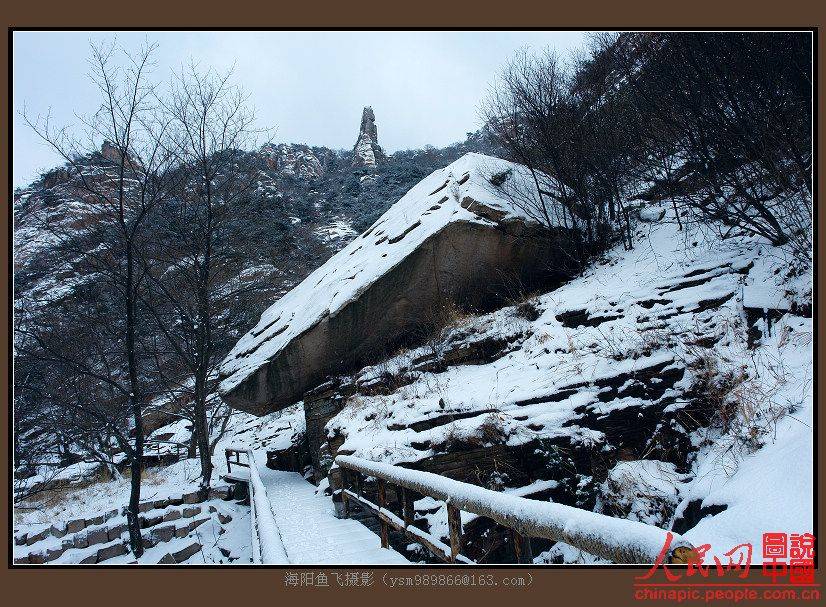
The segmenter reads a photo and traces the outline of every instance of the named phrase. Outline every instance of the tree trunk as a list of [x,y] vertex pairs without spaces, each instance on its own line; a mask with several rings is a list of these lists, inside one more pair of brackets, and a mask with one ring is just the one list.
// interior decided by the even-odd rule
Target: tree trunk
[[[202,475],[201,485],[203,490],[208,490],[211,480],[212,468],[209,440],[209,426],[207,416],[207,382],[212,351],[212,319],[210,313],[210,283],[212,266],[213,212],[210,170],[205,170],[206,192],[206,207],[205,244],[203,262],[200,268],[198,288],[198,334],[196,358],[197,362],[195,382],[195,410],[194,431],[196,432],[201,463]],[[203,166],[207,166],[205,158]]]
[[193,431],[196,437],[197,445],[201,464],[202,476],[201,485],[203,489],[209,489],[213,467],[211,462],[205,396],[203,389],[196,392],[194,408],[194,420]]
[[133,458],[131,464],[131,485],[130,496],[127,514],[127,523],[131,550],[137,558],[143,555],[143,543],[140,529],[139,512],[139,508],[141,488],[141,459]]
[[135,292],[133,240],[127,236],[126,245],[127,274],[126,279],[126,314],[127,318],[126,335],[126,348],[131,392],[129,396],[134,422],[135,440],[131,463],[131,487],[127,518],[130,541],[130,545],[135,556],[140,557],[143,553],[143,543],[140,531],[139,508],[143,462],[144,432],[142,413],[143,403],[139,391],[138,366],[136,347],[137,342],[136,333],[137,318],[136,313],[136,296]]

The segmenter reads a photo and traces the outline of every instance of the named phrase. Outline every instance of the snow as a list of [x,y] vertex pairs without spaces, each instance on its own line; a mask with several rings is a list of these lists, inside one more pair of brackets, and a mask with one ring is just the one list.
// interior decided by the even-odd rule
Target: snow
[[[209,519],[183,538],[176,538],[149,548],[139,560],[132,553],[106,560],[105,564],[156,563],[167,554],[175,553],[197,542],[203,547],[186,560],[187,564],[211,563],[316,564],[407,564],[407,560],[395,551],[381,548],[378,536],[355,520],[336,518],[334,505],[328,496],[297,473],[275,471],[266,468],[266,448],[287,448],[296,434],[304,431],[303,410],[297,406],[260,418],[237,413],[228,433],[215,449],[213,485],[222,484],[217,478],[227,473],[224,449],[230,447],[245,451],[253,447],[253,500],[257,525],[253,525],[250,507],[215,499],[197,505]],[[60,521],[94,517],[115,505],[127,503],[129,480],[123,478],[113,481],[101,482],[73,491],[52,506],[32,511],[16,510],[15,535],[26,533],[32,535]],[[197,489],[200,469],[198,459],[188,459],[167,467],[148,469],[142,491],[142,502],[179,496]],[[70,549],[51,563],[74,564],[110,545],[125,542],[128,536],[125,531],[119,540],[86,548]],[[49,536],[34,546],[14,546],[14,558],[25,556],[33,548],[44,553],[48,548],[60,548],[63,539]],[[157,430],[156,434],[179,433],[184,422],[176,422]],[[120,513],[99,527],[125,522]],[[176,507],[170,507],[165,510],[149,510],[143,515],[152,518]],[[218,512],[231,515],[231,522],[218,524]],[[245,477],[246,468],[232,468],[232,475]],[[194,519],[180,519],[170,524],[184,524]]]
[[[418,513],[418,517],[428,522],[428,527],[433,535],[440,535],[444,537],[448,537],[449,530],[446,504],[428,497],[415,501],[415,509],[420,510],[436,510],[432,512]],[[537,480],[528,485],[520,487],[507,487],[503,489],[503,493],[519,497],[524,497],[558,487],[559,483],[554,480]],[[461,521],[464,526],[480,516],[470,512],[461,512]]]
[[[378,476],[418,492],[429,494],[461,509],[492,518],[502,524],[518,527],[520,531],[534,531],[531,535],[592,546],[591,552],[619,563],[654,563],[666,542],[666,532],[655,527],[560,504],[527,499],[515,495],[494,491],[427,472],[408,469],[349,456],[340,455],[336,459],[337,465],[351,467],[369,475]],[[672,543],[673,547],[683,544],[682,538],[675,534]]]
[[[791,302],[806,301],[811,292],[811,272],[790,275],[781,251],[757,239],[721,241],[711,233],[678,230],[676,225],[660,222],[640,226],[633,251],[615,250],[573,281],[532,301],[542,314],[533,322],[521,318],[514,307],[466,320],[445,331],[437,343],[405,352],[355,375],[359,383],[386,373],[411,379],[389,395],[354,396],[326,426],[328,437],[342,442],[338,452],[388,464],[417,462],[444,452],[446,442],[470,440],[483,447],[486,426],[496,425],[512,447],[540,439],[568,438],[572,444],[600,448],[606,438],[582,419],[583,411],[599,416],[629,408],[641,412],[654,405],[669,413],[686,406],[685,394],[695,377],[687,365],[701,356],[719,361],[721,373],[744,374],[745,380],[732,395],[741,408],[744,428],[739,434],[704,427],[689,436],[700,451],[690,459],[689,474],[676,473],[671,464],[650,460],[622,462],[611,472],[616,477],[633,475],[639,483],[630,503],[632,518],[669,527],[695,499],[704,506],[725,505],[727,509],[698,523],[685,537],[697,545],[708,543],[721,553],[746,540],[759,547],[762,533],[776,530],[794,534],[813,531],[812,495],[813,427],[812,320],[789,312],[773,324],[770,336],[759,320],[764,335],[752,350],[747,343],[746,304],[788,311]],[[450,366],[442,372],[416,371],[413,361],[451,344],[490,336],[513,337],[513,344],[504,354],[488,363]],[[621,380],[616,397],[602,403],[599,383],[656,366],[666,365],[663,371],[685,368],[685,375],[662,394],[671,404],[621,394],[633,382]],[[583,310],[589,318],[607,318],[596,326],[566,327],[557,316]],[[651,518],[654,497],[677,509],[663,521]],[[447,416],[445,422],[417,432],[409,425]],[[662,378],[654,376],[648,385],[662,384]]]
[[750,271],[743,289],[743,305],[748,308],[786,310],[790,310],[790,304],[786,293],[787,289],[782,271],[782,265],[778,259],[773,259],[765,255],[755,260],[754,266]]
[[[182,517],[158,526],[186,527],[192,521],[200,522],[197,527],[182,537],[175,537],[168,541],[147,548],[144,554],[137,559],[130,553],[103,561],[107,566],[137,562],[143,564],[157,564],[166,554],[173,554],[197,542],[202,547],[183,562],[190,564],[217,564],[231,562],[249,562],[250,547],[249,524],[250,513],[247,507],[213,498],[196,505],[201,511],[192,518]],[[126,519],[121,509],[108,513],[104,523],[86,527],[80,534],[92,534],[98,531],[112,529],[120,526],[123,530],[119,537],[111,541],[82,548],[68,548],[50,564],[79,564],[102,549],[128,542],[128,534],[125,529]],[[23,557],[32,552],[45,555],[49,550],[60,550],[65,539],[50,535],[31,546],[13,546],[13,558]],[[15,526],[15,536],[26,532],[31,536],[49,525],[28,524]],[[149,510],[142,516],[149,517],[159,516],[174,510],[180,510],[186,506]],[[52,524],[59,528],[64,526],[66,520],[83,517],[71,516],[58,520],[54,520]],[[153,527],[143,531],[145,537],[153,533]],[[219,521],[219,515],[232,518],[224,522]],[[110,508],[114,502],[110,501],[106,506]],[[100,510],[89,514],[100,514]]]
[[704,449],[698,461],[695,481],[687,492],[682,505],[683,509],[691,500],[700,499],[703,506],[718,505],[728,506],[723,512],[702,520],[685,535],[694,544],[711,544],[711,554],[719,555],[744,542],[752,543],[756,563],[761,561],[762,534],[766,532],[813,533],[813,453],[814,407],[812,365],[812,320],[787,315],[775,328],[772,338],[765,340],[763,351],[757,353],[755,365],[766,382],[780,381],[768,399],[782,416],[770,423],[764,445],[757,451],[736,456],[736,444],[727,436],[718,437],[708,448]]
[[[241,338],[222,363],[220,391],[226,394],[277,354],[293,339],[314,325],[325,316],[333,316],[383,275],[399,264],[425,241],[453,222],[469,222],[492,225],[490,221],[464,208],[460,203],[468,198],[503,212],[506,217],[518,217],[529,221],[527,214],[514,204],[514,199],[534,187],[527,171],[518,165],[480,154],[469,153],[445,168],[434,172],[411,189],[363,234],[354,240],[263,313],[257,325]],[[490,184],[489,177],[510,170],[511,174],[499,190]]]
[[270,502],[270,498],[267,490],[263,484],[259,474],[257,465],[252,451],[247,451],[249,465],[249,482],[251,494],[251,510],[254,515],[251,524],[251,529],[253,540],[253,562],[260,564],[288,564],[288,560],[277,523]]
[[329,224],[318,228],[316,232],[319,236],[328,241],[332,241],[350,239],[358,234],[353,228],[349,220],[339,217],[333,219]]
[[[520,316],[515,306],[465,320],[447,330],[436,343],[407,351],[356,375],[361,380],[408,373],[411,381],[390,394],[352,397],[326,427],[327,437],[343,440],[339,449],[397,474],[392,464],[414,462],[439,454],[450,441],[473,440],[484,449],[486,428],[497,427],[507,445],[516,446],[539,440],[563,438],[582,448],[603,449],[606,436],[587,425],[586,414],[598,419],[627,409],[637,416],[651,406],[668,413],[680,410],[694,377],[688,364],[700,354],[717,360],[721,372],[742,373],[745,379],[735,395],[746,409],[742,427],[725,432],[716,427],[695,430],[688,436],[697,449],[687,473],[677,472],[673,464],[656,460],[619,461],[608,473],[610,481],[628,485],[629,520],[620,520],[554,503],[520,498],[527,492],[555,489],[554,480],[538,480],[526,487],[493,492],[481,487],[458,487],[446,478],[425,479],[467,504],[479,502],[541,524],[557,524],[568,534],[627,544],[646,556],[662,547],[662,533],[641,522],[668,528],[693,504],[726,507],[694,524],[682,537],[696,546],[709,543],[717,556],[743,542],[752,542],[758,562],[762,532],[813,532],[813,323],[793,310],[811,297],[811,272],[791,275],[782,251],[756,239],[720,239],[687,226],[683,231],[658,219],[670,206],[646,210],[631,252],[616,248],[571,282],[531,300],[540,313],[532,322]],[[240,341],[224,364],[222,390],[230,390],[325,314],[333,315],[428,238],[454,221],[490,222],[460,205],[466,197],[525,220],[518,208],[488,185],[488,176],[511,168],[516,172],[506,184],[520,184],[519,169],[503,161],[470,154],[419,183],[368,230],[263,314],[260,323]],[[289,563],[404,563],[400,554],[378,548],[378,538],[356,522],[336,519],[332,501],[298,474],[267,470],[263,460],[266,449],[286,449],[306,427],[301,402],[283,411],[259,418],[237,412],[215,455],[216,476],[227,472],[222,449],[230,444],[254,451],[274,522],[264,534],[278,533]],[[78,489],[39,510],[15,512],[15,528],[36,531],[52,521],[88,516],[125,504],[129,480],[119,479]],[[508,338],[510,345],[501,355],[480,364],[451,366],[440,372],[414,370],[414,360],[436,350],[488,337]],[[198,481],[198,461],[190,460],[148,472],[142,497],[155,500],[195,489]],[[658,365],[687,372],[657,400],[624,394],[635,382],[622,378]],[[220,545],[231,548],[236,563],[252,560],[249,510],[238,507]],[[747,308],[783,311],[769,334],[761,319],[756,326],[764,331],[753,350],[747,344]],[[597,557],[561,542],[537,560],[600,562]],[[416,506],[442,509],[428,516],[431,538],[440,535],[443,504],[425,499]],[[184,422],[178,422],[155,431],[185,443],[189,435]],[[651,516],[652,498],[665,501],[676,510],[665,522]],[[186,562],[225,562],[215,545]],[[66,478],[87,479],[94,466],[82,463],[62,473]],[[564,314],[581,312],[592,322],[571,327]],[[214,520],[198,528],[202,538],[219,533]],[[445,421],[418,432],[409,426],[438,418]],[[605,382],[617,380],[616,395],[605,402]],[[144,562],[155,562],[164,554],[149,550]],[[652,386],[665,382],[661,375],[648,380]],[[181,538],[174,546],[183,547],[193,539]],[[66,562],[83,557],[67,553]],[[594,479],[578,479],[583,487]]]
[[[595,439],[587,428],[564,424],[576,417],[575,410],[587,405],[602,415],[615,409],[641,405],[639,399],[626,398],[600,403],[598,382],[660,365],[680,364],[686,354],[669,340],[676,334],[699,331],[731,340],[729,325],[741,324],[738,297],[744,273],[754,258],[750,250],[696,247],[687,253],[675,225],[654,225],[633,251],[614,252],[605,262],[590,269],[584,276],[534,300],[542,314],[533,323],[517,316],[513,307],[466,321],[476,337],[516,335],[515,350],[487,364],[454,366],[441,373],[413,373],[414,381],[389,396],[355,397],[327,426],[329,435],[344,434],[343,450],[365,458],[394,463],[415,461],[435,453],[412,448],[411,441],[441,443],[447,434],[472,435],[488,416],[471,417],[421,432],[406,429],[389,431],[388,426],[401,427],[443,412],[442,403],[453,413],[483,412],[496,407],[496,418],[513,446],[540,437],[570,436],[578,441]],[[585,310],[590,317],[617,317],[598,326],[565,327],[557,316],[575,310]],[[427,347],[412,350],[382,364],[380,370],[410,371],[411,361],[429,352]],[[702,302],[728,298],[720,308],[698,312]],[[571,385],[586,384],[564,399],[551,398]],[[687,281],[708,281],[685,289]],[[360,377],[370,377],[371,369],[366,369]]]
[[[56,499],[52,502],[41,502],[36,510],[19,509],[15,510],[15,524],[30,525],[40,523],[49,523],[56,520],[70,520],[76,518],[91,518],[114,507],[127,505],[130,481],[127,475],[114,480],[94,483],[87,489],[72,490],[64,499]],[[148,469],[144,475],[141,498],[146,501],[166,499],[196,489],[200,464],[194,459],[181,461],[165,468]]]
[[262,480],[267,489],[289,563],[297,565],[323,564],[328,565],[374,565],[407,564],[407,560],[394,550],[381,548],[379,538],[362,524],[354,520],[336,518],[334,506],[329,497],[317,493],[316,487],[296,473],[279,471],[261,468],[260,472]]
[[674,463],[652,459],[650,460],[620,461],[609,471],[607,480],[602,484],[600,493],[602,502],[600,509],[612,512],[627,511],[626,518],[661,527],[668,525],[672,513],[679,500],[679,487],[692,479],[690,475],[678,472]]
[[[55,495],[43,494],[32,504],[16,504],[14,522],[15,535],[26,532],[31,534],[51,525],[79,518],[92,518],[113,508],[125,508],[129,493],[129,474],[113,480],[101,481],[86,476],[81,478],[85,484],[68,491],[57,491]],[[250,507],[215,499],[199,504],[206,512],[211,505],[219,512],[231,515],[232,521],[220,525],[213,512],[208,521],[183,538],[177,538],[148,549],[141,559],[140,563],[157,563],[166,553],[174,553],[197,541],[203,545],[202,550],[187,559],[185,563],[250,563],[252,558]],[[304,432],[304,415],[300,405],[260,418],[241,413],[234,413],[226,435],[219,441],[213,456],[213,486],[224,485],[219,477],[227,473],[224,449],[231,444],[243,450],[253,448],[258,457],[265,457],[264,447],[288,448],[296,434]],[[155,501],[183,495],[198,490],[200,480],[200,463],[196,457],[163,467],[148,468],[144,474],[141,501]],[[155,430],[152,436],[172,434],[172,440],[187,442],[189,438],[186,420],[179,420]],[[69,550],[54,562],[59,564],[78,562],[107,544],[101,544],[85,549]],[[108,564],[127,563],[135,560],[132,554],[104,561]],[[22,556],[30,551],[28,546],[15,546],[14,557]],[[163,511],[149,511],[150,516]]]

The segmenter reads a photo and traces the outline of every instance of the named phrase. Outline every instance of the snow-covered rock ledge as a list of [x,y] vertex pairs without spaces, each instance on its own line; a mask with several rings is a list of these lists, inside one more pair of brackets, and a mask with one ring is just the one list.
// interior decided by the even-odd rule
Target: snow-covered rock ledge
[[[517,282],[524,287],[536,286],[552,278],[546,268],[553,267],[553,245],[525,211],[525,201],[536,195],[536,187],[528,171],[519,165],[479,154],[467,154],[447,167],[431,174],[410,190],[371,227],[262,314],[259,323],[239,341],[222,364],[220,392],[233,407],[260,415],[286,406],[300,399],[304,392],[333,373],[353,370],[380,357],[430,324],[443,306],[456,304],[484,309]],[[490,183],[493,175],[500,176],[495,187]]]

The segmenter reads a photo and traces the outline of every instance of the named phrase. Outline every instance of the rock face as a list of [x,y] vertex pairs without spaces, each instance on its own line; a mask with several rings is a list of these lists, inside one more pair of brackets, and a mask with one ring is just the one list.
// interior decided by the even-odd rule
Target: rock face
[[101,147],[101,155],[108,160],[116,163],[120,161],[120,152],[118,148],[113,144],[109,141],[104,141]]
[[356,143],[354,147],[353,158],[353,165],[361,167],[375,167],[384,154],[378,143],[377,129],[375,121],[375,116],[372,108],[368,106],[363,109],[362,117],[359,135]]
[[309,180],[324,176],[324,168],[321,162],[312,149],[305,145],[297,144],[271,144],[263,147],[261,152],[269,169],[278,171],[282,174]]
[[[481,154],[467,154],[446,168],[435,172],[414,187],[372,226],[263,314],[257,326],[240,340],[222,364],[220,392],[233,407],[261,416],[301,400],[304,392],[323,382],[329,375],[353,370],[379,359],[401,345],[422,340],[426,331],[438,323],[444,310],[492,308],[517,285],[523,290],[543,286],[558,277],[548,268],[558,267],[554,243],[565,237],[561,229],[553,240],[514,203],[533,183],[522,167]],[[491,175],[507,175],[498,187],[491,184]]]

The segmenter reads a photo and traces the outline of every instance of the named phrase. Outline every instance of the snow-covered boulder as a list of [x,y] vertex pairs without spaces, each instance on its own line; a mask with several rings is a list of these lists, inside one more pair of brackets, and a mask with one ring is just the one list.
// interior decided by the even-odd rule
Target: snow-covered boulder
[[330,374],[355,369],[382,356],[411,338],[421,337],[421,332],[446,305],[485,309],[515,286],[536,287],[552,278],[554,246],[527,211],[536,192],[533,179],[524,167],[481,154],[467,154],[447,167],[430,174],[391,207],[376,223],[264,312],[258,324],[238,342],[222,364],[220,392],[232,406],[259,415],[288,406]]

